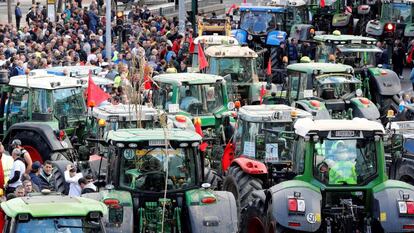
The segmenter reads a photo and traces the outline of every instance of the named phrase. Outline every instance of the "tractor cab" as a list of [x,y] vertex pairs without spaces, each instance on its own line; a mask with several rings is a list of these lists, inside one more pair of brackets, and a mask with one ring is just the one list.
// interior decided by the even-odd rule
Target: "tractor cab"
[[216,122],[216,116],[228,111],[228,105],[229,101],[227,93],[226,81],[220,76],[208,74],[194,73],[178,73],[176,74],[164,74],[156,76],[152,79],[159,85],[159,89],[154,91],[154,98],[153,102],[155,107],[166,111],[169,113],[178,113],[193,117],[191,118],[198,117],[201,119],[201,127],[215,126]]
[[336,34],[324,35],[318,35],[313,38],[317,44],[317,48],[315,56],[315,60],[319,62],[335,62],[330,60],[334,58],[337,63],[341,63],[347,65],[353,66],[355,68],[372,67],[376,67],[376,54],[383,51],[375,45],[377,40],[373,38],[367,37],[358,36],[350,35],[342,35],[337,31]]
[[[279,183],[266,191],[271,197],[266,196],[262,207],[270,212],[270,219],[265,220],[268,227],[277,226],[278,230],[284,231],[317,232],[315,231],[328,232],[380,231],[389,232],[410,232],[409,227],[413,220],[413,216],[407,213],[406,207],[412,202],[414,193],[414,186],[395,180],[389,180],[385,172],[384,146],[383,142],[385,134],[384,128],[380,123],[358,118],[351,120],[314,120],[305,118],[297,120],[294,125],[295,133],[297,137],[292,147],[294,158],[293,167],[297,174],[293,179]],[[262,212],[249,217],[252,218],[260,218]]]
[[203,46],[203,51],[207,50],[210,46],[225,45],[239,45],[238,41],[234,38],[230,36],[218,35],[202,35],[194,39],[194,51],[192,54],[191,62],[192,66],[188,68],[193,72],[199,72],[198,53],[198,44],[200,44],[202,48]]
[[305,110],[314,114],[316,118],[323,119],[332,118],[337,119],[359,117],[376,120],[380,117],[377,107],[368,99],[362,97],[361,85],[361,81],[354,76],[352,67],[347,65],[326,63],[296,63],[288,66],[288,79],[286,97],[288,102],[297,107]]
[[91,233],[106,232],[102,220],[108,213],[107,207],[103,203],[93,200],[81,197],[72,197],[55,194],[37,194],[30,194],[24,197],[18,197],[1,203],[1,208],[6,216],[6,221],[2,232],[10,233],[14,232],[18,233],[31,232],[68,232]]
[[230,36],[231,34],[231,24],[230,19],[226,17],[227,18],[205,18],[199,19],[198,24],[198,36],[209,35],[217,35]]
[[192,232],[212,230],[216,232],[237,232],[237,216],[235,212],[235,202],[230,193],[211,191],[209,184],[203,184],[203,159],[199,152],[201,137],[193,131],[181,129],[153,128],[155,129],[120,129],[116,131],[109,131],[102,142],[107,148],[108,165],[107,188],[97,193],[86,194],[85,196],[102,201],[109,207],[109,218],[105,219],[107,230],[121,232],[157,232],[163,224],[164,232]]
[[[260,90],[264,87],[268,86],[268,82],[260,82],[257,70],[256,58],[258,57],[256,53],[248,47],[234,46],[228,46],[222,45],[220,46],[212,46],[206,49],[205,53],[209,63],[209,67],[207,69],[207,73],[223,76],[226,80],[226,83],[229,90],[229,98],[232,100],[240,100],[244,103],[253,104],[258,104],[260,101]],[[276,92],[276,85],[271,84],[269,92]]]
[[377,37],[382,39],[391,41],[398,38],[407,42],[405,37],[414,37],[413,11],[414,7],[411,1],[402,1],[399,0],[395,1],[381,1],[381,10],[379,19],[371,20],[367,23],[366,32],[369,35]]

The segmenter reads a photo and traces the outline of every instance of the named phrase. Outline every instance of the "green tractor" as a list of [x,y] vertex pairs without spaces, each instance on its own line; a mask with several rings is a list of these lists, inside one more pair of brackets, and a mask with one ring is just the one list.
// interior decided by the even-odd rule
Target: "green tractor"
[[3,125],[0,129],[0,134],[3,138],[3,142],[6,146],[15,139],[19,139],[22,143],[23,147],[29,152],[34,161],[57,160],[63,157],[68,159],[72,159],[76,156],[69,138],[75,137],[82,138],[86,128],[86,109],[81,81],[67,77],[59,77],[51,75],[36,75],[36,73],[30,73],[26,76],[16,76],[9,79],[2,78],[0,110],[0,120]]
[[223,45],[219,46],[211,46],[206,49],[205,53],[209,63],[206,73],[213,74],[222,76],[226,79],[230,100],[239,100],[244,103],[249,104],[259,104],[261,101],[261,90],[266,90],[266,92],[276,92],[277,88],[276,85],[271,83],[270,80],[267,82],[260,81],[257,70],[256,58],[259,56],[253,50],[247,47],[237,46],[229,46]]
[[105,233],[105,226],[102,221],[104,216],[108,213],[107,207],[102,203],[97,201],[81,197],[72,197],[54,194],[42,194],[30,194],[24,197],[18,197],[1,203],[1,208],[5,215],[5,224],[2,232],[8,233],[39,232],[72,232]]
[[231,193],[220,191],[212,191],[209,184],[203,183],[204,158],[199,154],[199,148],[201,137],[193,131],[178,129],[156,128],[158,129],[120,129],[116,131],[109,131],[100,143],[106,145],[106,153],[108,160],[107,188],[97,193],[84,194],[84,196],[101,201],[109,207],[109,213],[104,222],[109,232],[150,232],[154,233],[169,232],[237,232],[237,222],[236,203]]
[[366,27],[366,34],[386,41],[392,45],[395,39],[400,39],[407,44],[414,36],[414,30],[413,11],[414,7],[411,1],[396,0],[394,1],[381,1],[381,7],[380,14],[379,18],[369,21]]
[[378,120],[380,115],[376,105],[367,98],[361,97],[362,93],[361,88],[362,82],[354,76],[352,67],[347,65],[326,63],[298,63],[287,66],[288,77],[285,101],[291,105],[309,112],[315,116],[315,119],[351,119],[355,117],[365,118],[373,120]]
[[386,121],[385,117],[388,110],[398,111],[399,100],[399,96],[401,89],[401,84],[398,75],[392,70],[379,67],[382,64],[376,64],[376,54],[383,51],[375,46],[376,41],[374,38],[349,35],[342,35],[337,33],[330,35],[320,35],[313,37],[317,44],[316,61],[321,62],[329,62],[329,56],[336,58],[336,62],[345,64],[354,67],[355,77],[362,81],[362,87],[363,95],[376,104],[379,109],[381,115],[381,119],[384,123]]
[[246,221],[249,232],[343,232],[412,232],[413,228],[414,208],[414,186],[400,181],[389,180],[386,174],[383,139],[385,135],[384,127],[379,123],[364,119],[342,120],[321,120],[299,119],[294,123],[295,139],[291,149],[293,153],[293,179],[281,182],[266,190],[255,192],[256,197],[245,210]]
[[[292,142],[291,132],[293,127],[293,123],[296,118],[309,117],[313,117],[310,113],[284,105],[247,105],[240,108],[237,113],[237,122],[233,139],[227,147],[230,151],[226,150],[222,158],[222,169],[227,172],[223,182],[223,190],[232,192],[237,202],[238,210],[241,211],[253,198],[252,194],[256,190],[261,190],[272,186],[282,180],[289,179],[291,170],[292,160],[290,150]],[[246,222],[241,221],[242,226],[241,229],[245,229]]]

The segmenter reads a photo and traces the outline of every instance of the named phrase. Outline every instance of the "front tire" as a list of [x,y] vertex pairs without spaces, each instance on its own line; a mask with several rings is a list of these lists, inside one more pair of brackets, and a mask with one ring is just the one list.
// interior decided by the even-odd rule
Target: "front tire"
[[241,233],[260,233],[265,232],[266,224],[265,205],[263,202],[260,198],[257,198],[250,202],[249,202],[248,206],[242,209],[242,213],[241,214],[242,218],[241,225]]

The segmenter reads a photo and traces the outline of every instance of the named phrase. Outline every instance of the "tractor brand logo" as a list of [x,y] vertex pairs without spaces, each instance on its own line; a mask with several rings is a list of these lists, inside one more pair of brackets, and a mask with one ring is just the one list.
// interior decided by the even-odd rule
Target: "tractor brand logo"
[[316,222],[316,215],[313,213],[308,213],[306,217],[308,222],[311,224],[315,224]]

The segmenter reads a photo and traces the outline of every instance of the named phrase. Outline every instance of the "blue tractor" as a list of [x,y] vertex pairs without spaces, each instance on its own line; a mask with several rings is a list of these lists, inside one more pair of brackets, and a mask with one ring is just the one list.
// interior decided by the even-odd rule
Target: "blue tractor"
[[287,36],[286,20],[287,14],[285,7],[263,6],[243,6],[239,7],[240,17],[239,25],[238,29],[232,31],[233,36],[238,40],[241,45],[246,44],[258,53],[259,56],[258,61],[258,66],[264,70],[269,59],[271,60],[272,70],[281,69],[283,65],[280,58],[281,54],[280,44],[286,40]]

